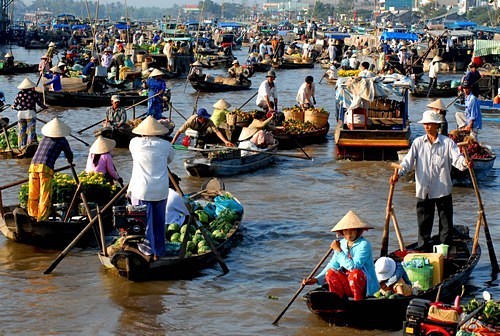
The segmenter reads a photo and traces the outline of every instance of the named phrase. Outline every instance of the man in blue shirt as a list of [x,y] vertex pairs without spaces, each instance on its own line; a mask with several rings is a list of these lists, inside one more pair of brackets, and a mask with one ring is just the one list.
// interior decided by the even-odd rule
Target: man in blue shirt
[[457,112],[455,115],[457,124],[457,128],[460,130],[467,131],[478,140],[478,132],[482,127],[482,116],[479,102],[477,98],[471,91],[471,84],[465,81],[462,85],[463,90],[466,96],[465,101],[465,112]]

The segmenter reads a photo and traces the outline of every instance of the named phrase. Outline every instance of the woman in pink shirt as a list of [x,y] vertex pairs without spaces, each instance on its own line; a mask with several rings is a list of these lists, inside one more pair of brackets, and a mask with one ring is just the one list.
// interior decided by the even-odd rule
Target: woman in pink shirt
[[100,173],[104,173],[107,180],[112,183],[116,180],[121,185],[123,186],[123,179],[119,175],[114,165],[112,157],[110,151],[116,146],[116,142],[114,140],[99,136],[90,148],[86,168],[87,173],[93,172]]

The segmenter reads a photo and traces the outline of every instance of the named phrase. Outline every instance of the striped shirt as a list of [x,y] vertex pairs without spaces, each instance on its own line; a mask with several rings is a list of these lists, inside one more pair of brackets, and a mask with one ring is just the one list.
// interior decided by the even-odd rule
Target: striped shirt
[[47,166],[52,169],[54,169],[55,162],[61,153],[64,152],[68,162],[73,162],[73,153],[70,148],[69,144],[66,138],[62,137],[58,138],[53,138],[44,136],[40,142],[31,163],[34,164],[43,164]]

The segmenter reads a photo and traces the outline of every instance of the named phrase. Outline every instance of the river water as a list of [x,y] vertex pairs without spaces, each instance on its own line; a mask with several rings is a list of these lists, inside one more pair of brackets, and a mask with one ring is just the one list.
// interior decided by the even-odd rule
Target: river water
[[[300,286],[300,280],[308,275],[328,249],[333,236],[330,230],[351,208],[375,228],[364,234],[373,244],[374,254],[378,256],[389,188],[388,180],[392,172],[388,162],[362,162],[336,161],[334,153],[333,128],[326,143],[307,147],[306,151],[313,161],[279,157],[274,166],[239,177],[224,178],[226,188],[242,201],[245,210],[241,240],[224,259],[231,271],[223,277],[217,264],[192,280],[133,283],[103,269],[96,255],[97,251],[90,249],[74,249],[59,265],[51,275],[42,274],[60,252],[14,243],[0,236],[0,334],[81,335],[257,335],[400,335],[402,332],[364,331],[332,326],[316,318],[307,308],[301,294],[276,326],[271,324]],[[398,183],[394,195],[394,207],[405,241],[416,241],[416,225],[414,184]],[[490,176],[480,184],[480,191],[493,240],[499,254],[500,187],[498,182],[499,166],[498,161]],[[317,83],[324,70],[318,67],[313,69],[276,71],[280,107],[294,105],[297,90],[306,75],[313,75]],[[490,291],[497,300],[500,296],[497,278],[492,278],[484,235],[481,231],[482,257],[466,287],[468,298],[479,295],[484,289]],[[454,203],[455,223],[469,226],[472,235],[477,219],[477,200],[472,187],[454,187]],[[46,120],[58,115],[76,131],[104,117],[104,108],[51,108],[43,113]],[[261,73],[253,77],[252,90],[234,93],[201,94],[197,106],[209,109],[219,98],[224,98],[235,107],[244,103],[256,90],[265,75]],[[187,117],[192,112],[196,93],[183,79],[167,83],[172,89],[172,104]],[[1,160],[0,175],[2,185],[27,177],[29,160]],[[182,178],[181,187],[185,192],[198,191],[203,180],[186,176],[182,162],[190,153],[179,151],[170,168]],[[500,123],[485,120],[481,140],[500,152]],[[317,104],[334,113],[334,87],[324,82],[317,86]],[[131,157],[127,149],[115,149],[113,153],[116,167],[127,182],[131,172]],[[414,136],[423,133],[417,122],[430,99],[411,99],[410,114]],[[11,104],[23,75],[2,77],[0,87]],[[78,172],[84,169],[89,148],[70,138]],[[28,51],[16,47],[12,51],[17,59],[36,64],[44,51]],[[4,205],[17,202],[17,186],[3,192]],[[391,230],[390,249],[398,248],[395,234]],[[448,115],[451,130],[455,127],[453,106]],[[88,130],[81,138],[92,144],[93,134]],[[184,120],[174,112],[173,119],[179,127]],[[15,120],[15,111],[9,110],[2,114]],[[245,108],[254,109],[255,103],[253,99]],[[243,52],[236,52],[241,62],[245,58]],[[300,151],[291,150],[286,153],[301,155]],[[37,74],[30,74],[30,78],[36,82]],[[66,162],[60,158],[57,165],[62,166]],[[137,113],[145,111],[142,106]]]

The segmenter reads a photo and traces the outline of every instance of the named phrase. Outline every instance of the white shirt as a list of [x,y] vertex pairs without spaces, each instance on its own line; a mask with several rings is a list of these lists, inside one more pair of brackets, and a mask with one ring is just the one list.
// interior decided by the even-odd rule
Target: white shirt
[[169,188],[168,199],[167,197],[166,215],[165,220],[167,225],[170,224],[176,223],[180,225],[184,224],[185,217],[190,214],[185,202],[183,198],[173,189]]
[[408,153],[401,162],[402,172],[406,174],[415,168],[416,188],[416,198],[424,199],[428,196],[429,199],[437,199],[451,194],[452,190],[452,183],[450,174],[452,166],[462,171],[466,169],[465,158],[461,153],[454,141],[447,137],[439,134],[435,142],[431,144],[426,134],[419,137],[414,140]]
[[361,71],[360,71],[358,75],[358,77],[369,78],[375,77],[375,74],[372,72],[366,69],[365,69]]
[[315,94],[315,85],[313,82],[310,89],[307,85],[307,83],[303,83],[300,87],[297,94],[296,99],[296,101],[300,104],[311,103],[312,98]]
[[439,62],[432,62],[429,68],[429,78],[432,78],[437,79],[437,75],[439,72]]
[[[268,96],[269,101],[273,101],[273,98],[277,98],[276,83],[274,83],[274,87],[270,89],[269,82],[266,80],[260,84],[257,97],[256,104],[260,106],[261,103],[266,101],[265,97]],[[277,108],[275,105],[275,109]]]
[[167,57],[168,58],[172,58],[172,44],[168,43],[166,43],[166,45],[164,47],[163,52]]
[[171,144],[167,141],[157,137],[152,137],[146,136],[144,137],[135,137],[130,142],[129,149],[131,153],[133,161],[132,173],[129,184],[128,191],[132,196],[140,200],[149,201],[158,201],[167,199],[169,186],[168,167],[167,165],[173,160],[174,152]]

